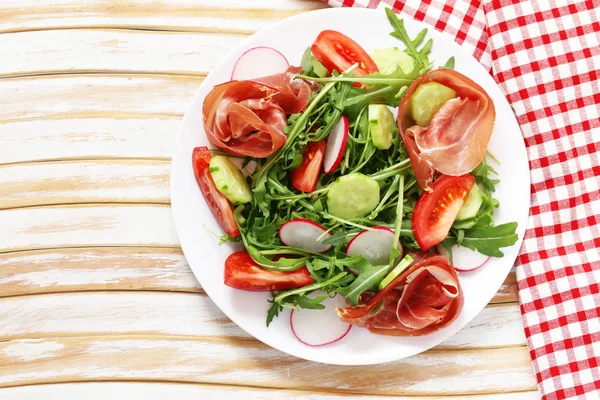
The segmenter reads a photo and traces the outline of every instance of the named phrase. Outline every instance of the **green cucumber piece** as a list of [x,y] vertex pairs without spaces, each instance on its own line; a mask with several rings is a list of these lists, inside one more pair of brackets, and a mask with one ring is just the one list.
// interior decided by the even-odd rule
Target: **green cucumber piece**
[[370,104],[368,107],[368,118],[369,130],[373,144],[377,149],[386,150],[390,148],[392,144],[392,137],[395,127],[395,121],[392,113],[386,105],[380,104]]
[[319,77],[321,78],[328,77],[329,75],[329,71],[325,68],[323,64],[315,58],[311,56],[310,61],[313,68],[313,72]]
[[242,204],[250,202],[252,199],[252,193],[246,180],[239,169],[225,156],[215,156],[211,158],[209,170],[217,188],[228,200],[235,204]]
[[457,221],[465,220],[476,216],[478,211],[481,206],[483,202],[483,196],[477,184],[474,184],[470,191],[466,200],[464,204],[459,211],[455,219]]
[[379,290],[383,289],[387,286],[402,273],[412,264],[414,260],[412,256],[407,254],[391,272],[379,283]]
[[328,212],[334,216],[345,219],[349,219],[363,217],[377,207],[380,200],[380,188],[377,181],[361,173],[355,172],[338,178],[333,184],[327,195],[327,202]]
[[414,67],[414,62],[412,57],[396,47],[393,48],[377,49],[372,52],[371,57],[376,64],[380,73],[385,74],[393,74],[399,66],[405,74],[411,73]]
[[418,87],[412,95],[410,99],[410,105],[412,117],[418,125],[425,127],[429,125],[433,117],[446,102],[447,101],[456,97],[456,92],[450,88],[436,82],[429,82],[418,86]]

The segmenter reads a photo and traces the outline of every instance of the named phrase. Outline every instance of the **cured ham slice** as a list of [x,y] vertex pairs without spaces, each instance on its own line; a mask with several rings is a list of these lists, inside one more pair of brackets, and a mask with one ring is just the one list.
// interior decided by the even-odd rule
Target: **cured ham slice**
[[355,307],[337,309],[342,321],[370,329],[373,333],[398,336],[422,336],[439,330],[447,326],[456,319],[463,305],[463,295],[454,269],[444,256],[420,253],[411,267],[376,295],[368,293],[361,296],[361,304]]
[[206,97],[203,104],[203,115],[205,130],[209,141],[215,146],[235,155],[250,156],[260,158],[265,158],[283,146],[287,140],[287,136],[283,130],[287,124],[286,114],[296,113],[304,110],[312,93],[311,88],[307,83],[301,80],[293,80],[298,71],[298,67],[291,67],[284,73],[249,81],[232,81],[216,86]]
[[[431,184],[435,170],[445,175],[458,176],[471,172],[482,161],[493,130],[495,118],[495,110],[492,100],[482,88],[470,79],[456,71],[445,69],[439,69],[424,74],[410,86],[402,100],[399,109],[398,126],[408,151],[411,162],[419,184],[424,190],[431,190]],[[434,116],[428,127],[422,127],[416,124],[411,115],[409,100],[418,86],[430,82],[436,82],[453,89],[458,97],[447,101]]]

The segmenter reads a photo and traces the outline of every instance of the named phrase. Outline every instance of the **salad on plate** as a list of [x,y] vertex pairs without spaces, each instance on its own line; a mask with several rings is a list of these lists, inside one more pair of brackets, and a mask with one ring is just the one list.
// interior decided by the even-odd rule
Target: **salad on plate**
[[[245,249],[229,255],[224,266],[224,285],[240,290],[272,292],[266,319],[267,326],[285,308],[291,308],[291,331],[303,343],[314,346],[332,343],[344,337],[352,326],[365,327],[377,335],[420,336],[440,330],[456,319],[465,301],[458,276],[483,266],[490,257],[503,257],[501,249],[517,242],[516,222],[494,225],[493,214],[499,204],[493,196],[498,177],[492,165],[497,162],[487,148],[495,123],[495,107],[490,97],[477,83],[455,70],[453,57],[439,68],[428,59],[433,40],[426,41],[426,28],[411,39],[402,21],[388,8],[386,14],[401,48],[376,49],[369,55],[356,41],[335,30],[323,30],[308,48],[298,66],[291,66],[279,50],[264,46],[250,49],[237,60],[230,81],[215,86],[203,100],[204,131],[214,148],[198,147],[193,150],[192,164],[198,186],[224,233],[220,242],[239,241]],[[326,310],[330,313],[309,313],[303,310]]]

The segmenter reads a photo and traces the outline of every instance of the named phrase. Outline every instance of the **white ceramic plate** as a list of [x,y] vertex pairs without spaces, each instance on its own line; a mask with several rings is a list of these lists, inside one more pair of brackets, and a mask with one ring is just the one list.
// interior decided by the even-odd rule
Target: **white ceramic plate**
[[[289,325],[289,311],[284,311],[267,329],[265,322],[269,293],[256,293],[240,291],[226,287],[223,283],[224,262],[228,255],[241,248],[231,244],[218,245],[218,238],[210,232],[222,233],[205,202],[194,178],[191,162],[192,148],[209,144],[202,125],[202,102],[214,85],[228,81],[237,58],[247,50],[257,46],[270,46],[282,52],[294,66],[299,64],[303,53],[321,31],[327,29],[337,30],[351,37],[369,52],[376,48],[403,46],[400,42],[389,35],[392,30],[382,10],[347,9],[326,9],[302,14],[282,21],[252,36],[227,56],[204,81],[196,93],[183,119],[179,140],[173,159],[171,177],[171,200],[176,226],[184,253],[196,277],[208,295],[229,318],[257,339],[277,349],[301,358],[331,364],[356,365],[380,363],[401,359],[420,353],[442,342],[460,330],[480,312],[499,289],[514,262],[521,244],[526,225],[530,201],[528,163],[524,144],[519,127],[508,103],[493,79],[477,61],[464,51],[450,38],[430,27],[428,36],[435,41],[430,58],[441,66],[451,56],[455,56],[457,70],[479,83],[493,99],[496,109],[496,124],[489,146],[490,150],[502,163],[494,166],[502,181],[497,187],[496,196],[501,204],[496,213],[496,223],[517,221],[519,240],[514,246],[504,249],[505,257],[491,260],[483,267],[473,272],[458,274],[466,301],[459,317],[449,326],[433,334],[422,337],[390,337],[371,334],[368,330],[355,327],[343,340],[331,345],[313,348],[300,343],[292,334]],[[403,16],[407,30],[413,38],[425,25]]]

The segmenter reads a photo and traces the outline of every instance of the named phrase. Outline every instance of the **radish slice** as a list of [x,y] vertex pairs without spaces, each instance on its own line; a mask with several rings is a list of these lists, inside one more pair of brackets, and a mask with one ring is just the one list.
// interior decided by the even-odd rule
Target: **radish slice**
[[[352,325],[342,322],[336,311],[336,307],[346,307],[347,305],[342,296],[338,295],[336,297],[325,299],[322,304],[325,305],[325,309],[317,310],[306,309],[292,310],[290,317],[290,326],[293,334],[299,341],[308,346],[315,347],[322,346],[334,343],[345,337],[351,329]],[[321,295],[325,293],[320,293],[316,295]]]
[[281,226],[279,230],[279,237],[282,243],[288,246],[296,247],[307,251],[320,253],[328,251],[333,246],[328,244],[321,244],[324,240],[331,236],[330,232],[325,233],[326,229],[311,220],[303,219],[292,219]]
[[343,157],[345,150],[349,132],[349,126],[348,119],[343,115],[340,120],[332,129],[328,137],[323,164],[325,173],[332,173],[339,165]]
[[285,72],[290,64],[282,53],[270,47],[260,46],[246,51],[237,61],[233,69],[231,80],[249,80],[261,77],[273,75]]
[[[346,252],[349,256],[360,255],[362,256],[373,265],[385,265],[389,263],[390,254],[394,238],[394,232],[386,227],[378,226],[373,228],[376,230],[364,230],[352,239],[347,246]],[[402,248],[399,244],[399,250],[402,254]]]
[[[463,272],[476,270],[488,262],[490,257],[462,246],[456,245],[452,247],[452,264],[457,271],[463,271]],[[439,253],[447,258],[448,258],[448,253],[442,245],[435,246]]]

